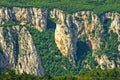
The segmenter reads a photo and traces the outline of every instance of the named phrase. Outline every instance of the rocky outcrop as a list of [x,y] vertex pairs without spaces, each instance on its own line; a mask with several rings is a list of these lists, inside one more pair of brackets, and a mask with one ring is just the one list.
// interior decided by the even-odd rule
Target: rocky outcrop
[[116,66],[115,62],[113,61],[115,60],[111,60],[111,62],[106,55],[102,55],[99,59],[99,57],[97,57],[98,64],[99,64],[101,69],[106,69],[115,68]]
[[[77,41],[79,39],[84,36],[86,38],[85,42],[88,44],[89,48],[92,52],[92,56],[90,56],[95,58],[94,60],[97,62],[98,59],[96,59],[98,55],[98,50],[100,50],[102,45],[104,44],[104,40],[103,37],[105,29],[104,26],[105,28],[104,22],[105,24],[106,19],[113,19],[115,20],[110,24],[112,25],[107,25],[108,27],[110,26],[109,30],[108,28],[108,33],[111,30],[113,30],[114,33],[116,31],[112,29],[116,29],[118,31],[115,33],[119,34],[119,19],[118,14],[114,14],[114,18],[113,15],[110,18],[109,14],[106,13],[103,18],[103,15],[102,18],[99,18],[97,15],[90,11],[82,11],[72,14],[64,14],[61,10],[53,9],[55,10],[51,11],[51,15],[50,15],[52,19],[56,22],[55,37],[55,41],[57,45],[57,46],[63,55],[68,57],[71,62],[72,60],[74,64],[75,63],[74,60],[76,60],[76,51],[77,49],[80,50],[79,47],[76,47]],[[120,61],[112,61],[111,63],[111,60],[107,58],[103,59],[106,60],[108,63],[108,60],[110,64],[109,64],[102,60],[103,58],[102,56],[107,56],[105,55],[101,55],[101,60],[103,63],[97,65],[100,65],[103,70],[103,64],[107,66],[107,68],[111,68],[120,66],[115,64]],[[115,15],[117,17],[114,19]],[[111,65],[112,64],[116,65],[115,66]],[[117,27],[118,28],[113,28],[113,27]],[[84,53],[82,56],[84,55],[84,57],[85,57]],[[119,46],[118,49],[119,51]],[[104,54],[106,54],[105,52]],[[90,66],[89,64],[88,66]],[[119,40],[119,37],[118,38]]]
[[16,51],[13,50],[17,48],[14,46],[14,42],[11,34],[9,33],[8,32],[9,29],[5,29],[2,27],[0,27],[0,51],[1,49],[0,56],[0,60],[1,58],[0,63],[0,68],[4,69],[5,68],[15,68],[15,62],[16,64],[15,59],[16,55]]
[[57,46],[63,55],[68,57],[71,62],[73,62],[73,64],[75,64],[76,54],[76,46],[77,38],[76,27],[73,23],[73,20],[72,15],[68,14],[66,14],[62,13],[62,11],[54,9],[55,10],[51,11],[51,18],[52,18],[57,21],[56,22],[55,37],[55,41],[57,45]]
[[[10,23],[14,22],[21,25],[25,25],[33,27],[42,32],[46,30],[47,26],[52,25],[47,23],[48,18],[50,18],[56,23],[55,34],[55,41],[58,48],[62,54],[64,56],[68,57],[70,62],[72,62],[74,66],[77,59],[76,54],[76,49],[79,53],[80,49],[77,46],[78,39],[82,41],[82,38],[85,38],[84,41],[88,46],[91,52],[92,56],[97,63],[96,69],[99,65],[101,69],[109,68],[120,67],[120,44],[119,43],[117,49],[119,50],[114,54],[118,56],[112,56],[112,59],[108,58],[107,53],[98,51],[102,51],[103,47],[106,49],[106,45],[103,45],[106,43],[104,37],[105,39],[106,32],[109,36],[111,31],[119,36],[117,37],[118,43],[120,42],[120,14],[118,13],[111,13],[111,12],[103,14],[101,17],[99,17],[91,11],[81,11],[71,14],[66,14],[62,11],[57,9],[50,10],[50,14],[47,13],[49,13],[47,9],[35,8],[23,8],[13,7],[9,8],[4,7],[0,8],[0,24]],[[12,68],[16,70],[18,72],[23,73],[23,72],[35,74],[40,75],[44,74],[44,70],[41,65],[41,61],[39,59],[37,54],[36,49],[32,40],[32,38],[30,34],[25,27],[21,28],[16,26],[16,27],[3,28],[2,26],[0,29],[0,63],[0,67],[1,69]],[[85,58],[87,54],[80,55]],[[87,66],[91,69],[90,65],[88,63]],[[83,47],[83,45],[80,46]],[[98,54],[100,53],[101,55]],[[113,53],[108,53],[111,54]],[[86,62],[87,64],[87,59]]]
[[33,42],[32,37],[28,31],[25,27],[13,26],[11,27],[5,27],[7,28],[0,27],[0,69],[6,69],[8,68],[13,69],[18,73],[25,73],[32,74],[41,75],[39,76],[44,75],[44,70],[42,66],[41,62],[36,50],[35,46]]
[[8,23],[17,22],[18,24],[30,26],[34,27],[40,31],[42,32],[45,31],[45,30],[47,26],[47,16],[48,14],[47,9],[33,8],[20,8],[16,7],[10,8],[9,8],[4,7],[0,8],[0,24]]
[[[112,65],[109,67],[115,68],[116,67],[120,67],[120,46],[119,48],[120,44],[120,14],[119,13],[115,13],[107,12],[109,13],[105,13],[105,15],[103,17],[103,21],[105,21],[110,20],[108,28],[109,32],[108,33],[112,32],[118,36],[116,37],[115,38],[117,42],[116,41],[117,45],[116,44],[117,47],[117,49],[115,53],[117,55],[112,57],[114,58],[112,60],[108,59],[109,61]],[[112,42],[113,43],[115,44],[116,43]],[[107,68],[109,68],[108,66]],[[113,34],[113,36],[114,36],[114,35]],[[112,54],[111,53],[111,55],[112,55]],[[107,57],[107,56],[106,55],[106,57]],[[115,66],[112,66],[113,65]]]
[[77,27],[77,31],[78,39],[82,37],[83,36],[87,37],[86,38],[86,42],[87,41],[90,43],[92,51],[93,50],[95,50],[100,48],[101,40],[102,26],[100,20],[97,15],[90,11],[82,11],[78,12],[73,15],[74,19],[74,23]]

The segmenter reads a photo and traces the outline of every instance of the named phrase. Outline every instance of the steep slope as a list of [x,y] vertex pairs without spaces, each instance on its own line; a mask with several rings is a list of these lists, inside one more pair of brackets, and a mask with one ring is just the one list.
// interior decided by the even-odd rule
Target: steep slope
[[76,56],[75,58],[76,54],[76,48],[77,38],[76,27],[73,23],[73,20],[71,15],[69,14],[64,14],[62,11],[55,9],[52,11],[51,12],[51,18],[52,18],[57,21],[54,22],[56,22],[55,37],[55,41],[57,45],[57,46],[63,55],[68,57],[70,61],[71,62],[75,65]]
[[62,55],[60,51],[57,47],[56,43],[55,42],[55,38],[54,40],[55,34],[54,36],[55,30],[52,28],[48,29],[44,32],[42,32],[42,33],[37,30],[33,28],[27,27],[32,36],[34,43],[36,47],[37,51],[39,54],[41,58],[42,63],[44,67],[46,74],[51,75],[65,75],[76,74],[80,71],[78,71],[78,66],[77,68],[74,64],[73,66],[73,63],[69,61],[67,57]]
[[[109,69],[113,68],[120,67],[120,38],[119,40],[120,34],[119,28],[120,26],[120,15],[119,13],[115,13],[109,12],[99,16],[95,14],[91,11],[81,11],[71,14],[67,14],[60,10],[56,9],[49,10],[45,9],[37,8],[21,8],[15,7],[11,8],[3,7],[1,8],[0,9],[0,22],[1,26],[4,26],[0,28],[1,32],[0,33],[1,42],[0,40],[0,56],[1,54],[0,67],[1,69],[6,68],[12,68],[19,72],[23,72],[35,74],[40,75],[44,74],[44,70],[42,67],[38,54],[40,54],[42,61],[47,73],[54,75],[58,75],[70,74],[74,73],[75,74],[79,73],[79,71],[83,71],[88,70],[101,68],[99,69]],[[9,23],[11,25],[12,21],[13,22],[21,25],[30,26],[26,28],[24,27],[4,27],[6,26],[4,25]],[[53,29],[49,29],[53,27],[55,27],[55,32]],[[57,65],[62,65],[60,66],[55,66]],[[59,74],[60,72],[64,72],[60,74]],[[62,54],[63,56],[59,55]],[[28,31],[26,30],[29,29]],[[34,31],[35,28],[35,33]],[[64,58],[62,57],[65,56]],[[47,58],[48,60],[45,59]],[[47,66],[49,65],[50,67]]]
[[0,40],[1,38],[0,44],[1,48],[0,49],[1,50],[0,55],[0,69],[6,69],[8,68],[16,70],[17,73],[27,73],[31,74],[42,75],[44,74],[44,70],[41,63],[39,56],[38,57],[37,52],[31,36],[30,34],[25,27],[22,27],[22,28],[18,26],[12,26],[10,27],[0,27],[1,31],[0,32]]
[[41,31],[45,31],[47,24],[47,10],[46,9],[36,8],[25,8],[13,7],[9,8],[3,7],[1,8],[0,9],[0,24],[8,23],[15,22],[22,25],[26,25],[34,27],[40,31],[43,32]]

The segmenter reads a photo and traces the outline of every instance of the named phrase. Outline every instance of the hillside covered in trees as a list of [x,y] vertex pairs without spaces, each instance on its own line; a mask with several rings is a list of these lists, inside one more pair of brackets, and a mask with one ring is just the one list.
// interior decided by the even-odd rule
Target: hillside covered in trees
[[14,6],[23,7],[38,7],[49,8],[49,9],[53,8],[57,8],[63,10],[68,13],[71,13],[76,12],[82,10],[90,10],[98,14],[101,14],[105,12],[111,11],[116,12],[116,11],[119,12],[120,10],[119,6],[120,7],[119,3],[120,5],[120,0],[0,0],[0,6],[6,6],[10,7],[12,6],[16,7]]
[[[0,24],[1,28],[1,32],[3,27],[3,29],[4,39],[5,37],[8,42],[6,35],[12,34],[10,33],[8,34],[9,30],[10,32],[12,28],[11,26],[20,26],[22,29],[24,26],[31,36],[37,52],[40,57],[43,66],[45,70],[45,76],[41,77],[34,75],[25,73],[21,74],[16,74],[15,71],[11,70],[0,72],[0,80],[120,80],[120,69],[117,67],[115,67],[119,62],[120,58],[118,48],[118,46],[120,43],[118,40],[119,35],[117,34],[113,31],[109,29],[109,28],[113,22],[113,27],[114,27],[114,23],[116,23],[115,26],[119,27],[119,23],[120,18],[115,17],[119,16],[120,8],[120,0],[0,0],[0,7],[6,7],[1,10],[1,11],[5,12],[5,17],[6,15],[5,8],[9,8],[8,10],[8,14],[10,9],[12,13],[12,8],[14,7],[31,8],[35,7],[36,8],[45,8],[45,10],[48,10],[48,14],[45,16],[49,16],[49,17],[42,21],[47,24],[46,25],[47,29],[45,31],[41,32],[33,27],[29,26],[31,25],[26,25],[29,21],[27,23],[28,16],[26,17],[27,13],[26,13],[28,9],[24,12],[24,8],[23,10],[23,14],[25,14],[25,18],[20,16],[21,20],[17,20],[17,17],[15,18],[16,20],[10,21],[6,19],[2,19],[0,20],[6,23],[4,24]],[[72,14],[77,12],[80,11],[93,11],[94,14],[90,13],[93,15],[87,15],[87,12],[84,12],[86,16],[86,18],[85,19],[78,16],[75,16],[73,20],[70,20],[73,18],[68,18],[68,21],[75,21],[81,24],[84,22],[87,24],[88,30],[86,28],[86,32],[83,30],[83,34],[78,37],[79,34],[76,35],[78,39],[76,44],[77,46],[76,52],[77,54],[76,64],[74,65],[69,61],[67,57],[62,55],[55,42],[55,35],[56,25],[60,25],[61,28],[62,20],[58,18],[59,15],[53,19],[53,18],[50,17],[50,9],[52,11],[53,7],[59,10],[63,10],[63,12],[62,16],[70,17],[68,13]],[[97,60],[95,61],[92,50],[87,43],[91,42],[88,38],[88,35],[89,36],[96,39],[97,41],[96,37],[101,38],[101,43],[103,42],[102,46],[100,43],[100,49],[95,51],[98,56]],[[109,64],[108,64],[106,68],[107,61],[107,60],[106,56],[115,63],[114,67],[116,69],[110,69]],[[103,63],[105,62],[106,64],[102,64],[104,70],[101,70],[101,66],[99,65],[100,57],[103,59]],[[100,15],[103,17],[107,15],[107,13],[106,12],[112,12],[114,13],[110,13],[110,17],[109,20],[106,16],[104,20],[100,20],[103,19]],[[18,48],[18,45],[19,39],[17,39],[13,36],[15,38],[15,42],[11,40],[11,43],[17,42],[17,48]],[[23,19],[26,23],[25,25],[21,25]],[[119,32],[120,34],[120,30],[115,27],[115,30]],[[76,27],[74,23],[71,28]],[[84,30],[85,28],[85,24],[82,25]],[[1,54],[2,53],[2,49],[0,45]],[[15,49],[18,51],[16,52],[20,52],[19,49]],[[40,20],[44,19],[44,15]],[[100,30],[96,31],[98,27]],[[102,15],[102,14],[106,13],[106,15]],[[10,16],[13,15],[15,14],[10,14]],[[111,18],[111,14],[112,16],[114,18]],[[67,30],[66,32],[65,36],[67,34]],[[63,20],[64,23],[66,21],[64,20]],[[108,13],[108,17],[109,17],[109,13]],[[106,55],[105,57],[102,55]],[[111,64],[110,62],[110,66],[112,66]],[[114,28],[111,28],[112,29],[114,30]],[[38,22],[40,22],[39,19]],[[0,71],[2,71],[1,68]],[[37,18],[36,21],[37,23]],[[93,27],[90,26],[92,25]],[[7,36],[10,37],[12,36]],[[97,70],[92,70],[95,69]]]
[[0,80],[120,80],[120,69],[113,69],[109,70],[101,70],[103,71],[99,70],[96,70],[90,71],[86,73],[82,73],[78,75],[74,75],[60,76],[52,76],[46,75],[42,77],[40,77],[33,75],[25,74],[27,73],[21,74],[14,74],[16,73],[12,70],[8,70],[5,72],[0,72]]

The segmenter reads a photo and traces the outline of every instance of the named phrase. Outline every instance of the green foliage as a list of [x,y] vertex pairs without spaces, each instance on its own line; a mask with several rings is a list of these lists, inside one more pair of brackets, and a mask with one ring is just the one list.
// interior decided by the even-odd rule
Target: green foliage
[[96,63],[93,57],[92,56],[92,51],[91,51],[89,46],[88,45],[89,42],[87,40],[87,35],[85,34],[86,35],[82,35],[78,40],[77,45],[77,49],[76,53],[77,57],[77,61],[75,62],[77,62],[77,66],[79,66],[79,69],[80,73],[86,72],[90,70],[87,68],[85,68],[85,67],[86,64],[90,65],[91,68],[94,69],[96,65]]
[[89,65],[90,65],[92,69],[96,69],[95,68],[97,64],[95,60],[94,61],[94,57],[93,57],[91,52],[88,52],[86,57],[86,61],[87,60]]
[[88,19],[88,24],[91,24],[92,19],[93,18],[89,16]]
[[0,0],[1,4],[0,2],[0,6],[6,6],[11,7],[11,6],[26,7],[41,7],[48,8],[52,9],[50,8],[55,8],[62,9],[64,12],[71,13],[83,10],[88,10],[92,11],[91,10],[98,14],[101,14],[105,12],[111,11],[115,11],[119,12],[120,10],[119,6],[120,7],[119,3],[120,5],[120,0]]
[[103,24],[104,32],[106,35],[108,32],[108,30],[110,25],[112,21],[111,19],[106,19]]
[[5,27],[17,25],[16,22],[7,22],[4,24],[0,24],[0,27]]
[[41,79],[37,76],[24,73],[22,74],[15,74],[15,71],[11,70],[7,70],[6,72],[0,72],[0,80],[39,80]]
[[112,19],[106,19],[103,23],[103,30],[104,30],[101,37],[102,37],[102,39],[103,43],[101,45],[99,50],[97,50],[97,53],[99,57],[104,54],[107,55],[108,58],[111,59],[117,57],[115,56],[119,56],[118,53],[118,47],[119,43],[118,39],[118,35],[112,31],[109,31],[109,27],[110,27],[112,21],[110,20]]
[[24,73],[22,74],[14,74],[16,73],[12,70],[8,70],[5,72],[0,72],[0,80],[120,80],[120,69],[111,69],[107,70],[94,70],[84,73],[82,73],[78,75],[74,75],[60,76],[49,76],[47,75],[40,77],[37,76]]
[[120,80],[119,76],[120,77],[119,73],[120,75],[120,69],[111,69],[109,70],[96,70],[90,71],[84,74],[84,76],[79,75],[83,78],[86,77],[87,78],[89,78],[85,80],[91,79],[89,80]]
[[35,46],[36,46],[37,50],[37,51],[39,54],[42,61],[43,65],[45,69],[45,72],[50,75],[65,75],[72,74],[76,74],[80,71],[77,70],[77,67],[73,66],[66,57],[62,56],[62,55],[58,49],[55,43],[54,38],[54,31],[55,33],[54,29],[51,29],[51,28],[42,33],[37,30],[33,28],[27,27],[31,34],[33,38]]
[[104,36],[104,42],[101,46],[101,49],[97,51],[98,55],[100,56],[104,54],[108,56],[108,58],[111,58],[109,59],[114,58],[117,56],[118,52],[118,47],[119,43],[117,37],[118,39],[118,36],[115,32],[114,34],[111,30],[110,34],[109,32],[105,38]]

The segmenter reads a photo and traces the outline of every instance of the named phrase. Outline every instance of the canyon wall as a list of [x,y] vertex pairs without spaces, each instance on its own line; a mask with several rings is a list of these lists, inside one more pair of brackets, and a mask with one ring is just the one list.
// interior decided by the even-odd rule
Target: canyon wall
[[[9,68],[14,69],[18,72],[21,73],[25,73],[23,72],[39,75],[43,75],[44,73],[44,69],[42,66],[41,61],[36,50],[36,48],[33,42],[31,35],[27,29],[26,27],[13,26],[9,27],[4,27],[4,25],[9,23],[9,24],[14,22],[18,25],[33,27],[34,28],[41,32],[42,32],[46,31],[50,24],[48,24],[48,20],[49,18],[54,21],[56,25],[55,32],[55,41],[56,45],[62,54],[62,55],[67,57],[68,58],[70,62],[72,62],[74,66],[76,65],[76,61],[79,60],[78,56],[79,52],[83,50],[77,46],[78,41],[83,41],[88,47],[90,52],[96,63],[96,68],[107,69],[111,68],[120,67],[120,43],[119,45],[120,39],[120,14],[118,13],[112,13],[110,12],[102,14],[104,15],[99,16],[91,11],[81,11],[71,14],[67,14],[62,11],[63,10],[53,9],[52,10],[37,8],[23,8],[13,7],[11,8],[3,7],[1,8],[0,9],[0,25],[3,26],[3,27],[0,27],[0,68],[2,69]],[[113,43],[115,43],[115,47],[111,48],[111,46],[109,42],[109,40],[118,41]],[[88,64],[87,65],[83,65],[87,68],[91,69],[91,67],[88,61],[86,60],[84,61]],[[79,55],[85,58],[87,54],[83,52],[83,54]],[[111,52],[112,49],[115,48],[116,52]],[[114,37],[115,34],[118,37]],[[85,45],[79,45],[82,47]],[[107,39],[105,38],[108,37]]]

